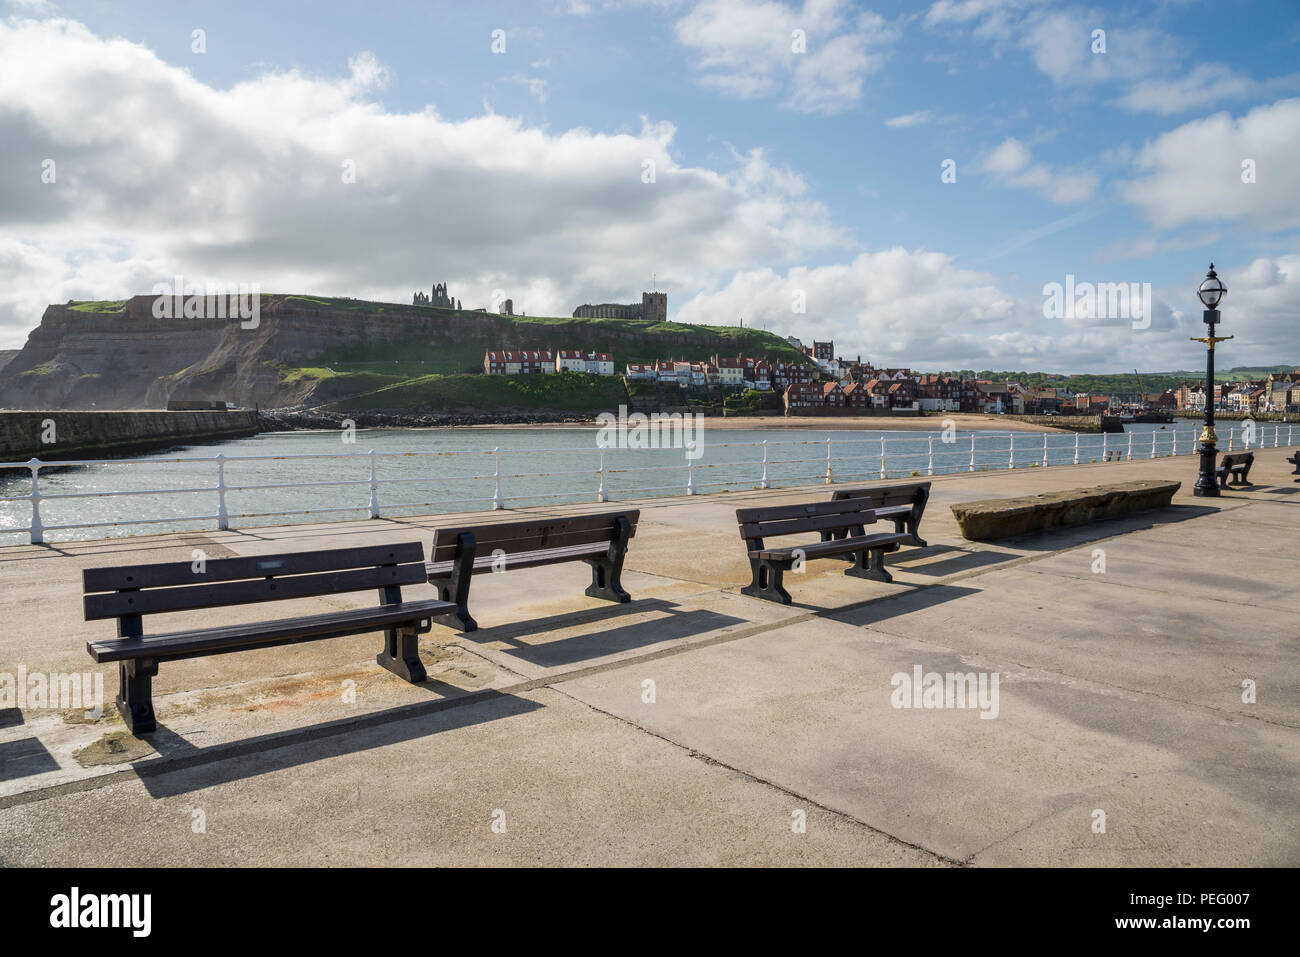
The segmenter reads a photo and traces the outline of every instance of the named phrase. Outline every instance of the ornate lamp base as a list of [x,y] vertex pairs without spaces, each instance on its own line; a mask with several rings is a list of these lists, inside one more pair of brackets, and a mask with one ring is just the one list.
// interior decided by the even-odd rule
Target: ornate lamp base
[[1201,444],[1198,450],[1200,457],[1200,468],[1197,481],[1193,490],[1194,497],[1220,497],[1221,492],[1215,471],[1216,464],[1217,450],[1214,444],[1205,442],[1207,436],[1215,439],[1213,431],[1207,426],[1201,437]]

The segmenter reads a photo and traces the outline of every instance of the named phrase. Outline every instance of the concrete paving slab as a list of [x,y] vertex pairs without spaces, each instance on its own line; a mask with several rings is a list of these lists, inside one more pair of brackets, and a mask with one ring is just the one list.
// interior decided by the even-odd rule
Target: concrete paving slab
[[[597,505],[583,502],[542,508],[0,548],[0,676],[25,670],[102,674],[109,699],[116,691],[116,670],[93,665],[83,647],[113,624],[81,620],[81,572],[85,567],[210,557],[421,540],[443,525],[639,505],[643,523],[629,553],[625,582],[637,601],[619,607],[585,597],[586,567],[556,566],[476,579],[471,603],[484,628],[469,636],[438,626],[420,644],[432,680],[412,687],[374,665],[379,634],[162,665],[156,702],[164,730],[144,741],[129,736],[113,712],[93,721],[74,708],[0,709],[0,861],[61,863],[649,863],[1298,864],[1300,718],[1295,541],[1300,501],[1275,493],[1292,482],[1283,449],[1257,452],[1254,489],[1196,500],[1190,460],[1155,460],[936,476],[922,531],[933,547],[892,554],[893,585],[848,578],[836,560],[814,561],[790,581],[797,605],[780,606],[739,595],[749,571],[733,514],[736,507],[822,500],[832,491],[824,485]],[[1170,475],[1185,481],[1172,509],[991,545],[962,540],[948,503]],[[919,663],[927,669],[1000,674],[1000,715],[891,708],[889,676]],[[369,604],[368,593],[230,610],[221,620],[246,621]],[[195,845],[189,817],[199,793],[221,823],[221,839]],[[484,801],[527,823],[522,835],[494,843]],[[807,808],[808,833],[791,845],[791,812]],[[1091,573],[1094,549],[1106,550],[1107,574]],[[1108,833],[1093,834],[1092,813],[1106,810]],[[412,825],[392,808],[431,809]],[[180,615],[161,620],[210,624],[212,615]],[[1242,701],[1244,679],[1256,681],[1257,702]],[[407,597],[433,597],[431,586],[414,586]]]

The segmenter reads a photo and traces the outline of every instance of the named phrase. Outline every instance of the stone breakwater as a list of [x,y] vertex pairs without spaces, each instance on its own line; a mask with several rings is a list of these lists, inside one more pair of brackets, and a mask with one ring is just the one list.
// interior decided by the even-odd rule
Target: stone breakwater
[[0,462],[23,462],[35,457],[43,461],[101,458],[138,454],[184,444],[215,442],[254,435],[259,431],[257,413],[252,411],[6,411],[0,412]]

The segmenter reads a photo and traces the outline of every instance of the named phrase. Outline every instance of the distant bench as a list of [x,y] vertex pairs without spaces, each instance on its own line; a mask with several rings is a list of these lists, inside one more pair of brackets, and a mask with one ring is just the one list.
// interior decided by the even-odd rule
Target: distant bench
[[[911,539],[905,532],[867,534],[865,526],[876,523],[876,514],[867,499],[850,497],[845,499],[784,506],[738,509],[736,513],[740,534],[746,541],[752,576],[751,583],[741,589],[743,594],[784,604],[791,604],[792,597],[783,587],[783,573],[804,561],[847,554],[854,556],[854,565],[845,571],[846,575],[888,582],[893,580],[884,565],[884,553]],[[782,547],[767,546],[766,539],[813,532],[822,533],[823,541]]]
[[426,578],[453,607],[440,620],[467,633],[476,630],[478,625],[468,611],[468,596],[473,576],[484,572],[505,571],[580,560],[592,566],[592,582],[584,594],[616,602],[630,602],[631,596],[622,588],[620,579],[629,540],[635,533],[640,511],[635,509],[561,518],[551,518],[468,526],[453,526],[436,529]]
[[[1292,474],[1300,476],[1300,451],[1296,451],[1291,457],[1286,459],[1286,461],[1292,463],[1295,467],[1295,468]],[[1294,481],[1300,482],[1300,478],[1298,478]]]
[[[418,651],[418,635],[430,630],[433,618],[455,608],[443,600],[402,601],[400,587],[425,582],[423,546],[418,541],[394,545],[359,547],[251,557],[85,569],[83,576],[85,620],[118,618],[118,638],[88,641],[87,650],[96,662],[119,662],[120,686],[116,705],[131,732],[138,735],[156,731],[151,684],[161,662],[353,635],[383,630],[386,644],[376,660],[382,666],[413,684],[427,679]],[[378,589],[380,606],[275,620],[144,635],[142,615],[227,607],[254,603],[348,593],[372,588]]]
[[1254,461],[1254,452],[1230,453],[1224,455],[1216,470],[1216,474],[1222,487],[1228,488],[1230,476],[1234,485],[1253,485],[1247,478]]
[[[832,501],[838,501],[851,498],[865,499],[874,511],[877,519],[893,520],[896,532],[907,532],[909,538],[903,543],[924,548],[928,544],[919,537],[919,525],[929,496],[931,485],[930,481],[886,486],[840,489],[833,492]],[[829,538],[832,533],[823,531],[822,540]]]

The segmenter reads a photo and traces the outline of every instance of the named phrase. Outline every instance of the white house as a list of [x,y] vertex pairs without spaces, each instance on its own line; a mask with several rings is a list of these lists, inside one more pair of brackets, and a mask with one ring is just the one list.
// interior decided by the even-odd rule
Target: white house
[[614,361],[611,354],[599,353],[589,353],[585,358],[585,371],[591,374],[602,375],[614,375]]
[[583,352],[568,350],[561,350],[556,352],[556,372],[572,371],[577,372],[586,372],[586,366]]

